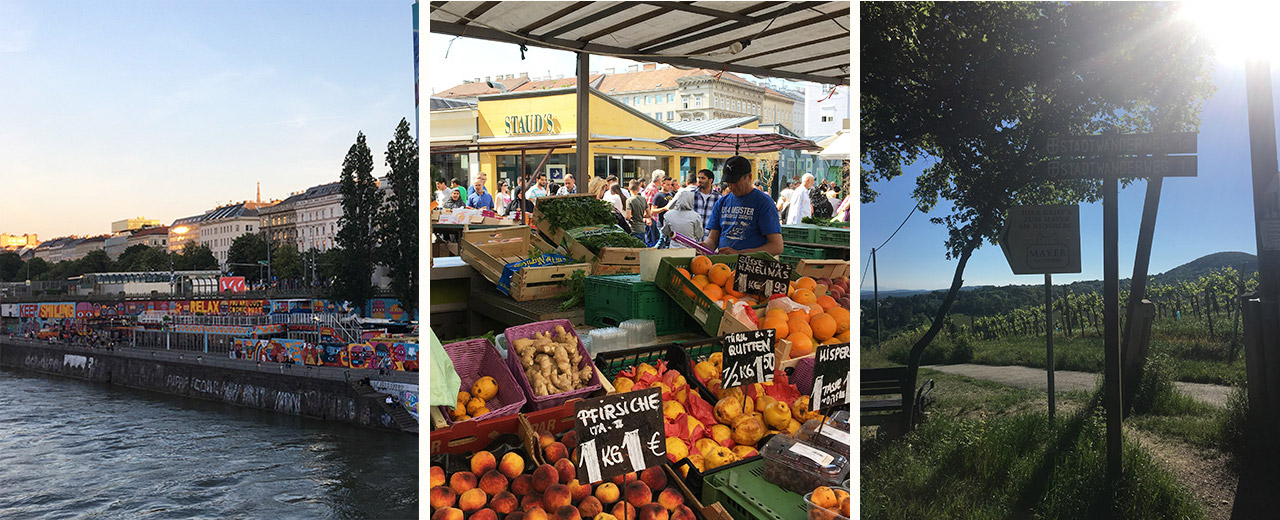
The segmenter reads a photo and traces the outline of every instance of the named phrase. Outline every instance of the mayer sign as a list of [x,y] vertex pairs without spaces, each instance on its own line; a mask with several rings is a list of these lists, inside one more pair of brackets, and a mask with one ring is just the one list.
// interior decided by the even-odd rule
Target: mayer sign
[[1010,211],[1000,238],[1000,244],[1014,274],[1038,274],[1081,273],[1079,209],[1077,205],[1025,205],[1015,207]]

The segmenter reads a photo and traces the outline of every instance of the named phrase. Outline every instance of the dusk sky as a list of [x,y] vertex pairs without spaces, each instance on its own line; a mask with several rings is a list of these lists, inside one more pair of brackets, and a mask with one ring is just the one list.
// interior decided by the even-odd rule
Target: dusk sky
[[[1198,176],[1193,178],[1169,178],[1164,181],[1154,237],[1149,273],[1160,273],[1209,254],[1225,251],[1256,253],[1253,214],[1251,168],[1244,80],[1244,61],[1237,56],[1217,58],[1212,78],[1218,90],[1204,104],[1198,142]],[[928,214],[915,213],[877,256],[880,289],[943,289],[950,286],[957,261],[945,259],[946,226],[929,223],[929,217],[946,215],[948,207],[940,207]],[[919,163],[904,169],[904,176],[872,186],[881,194],[875,203],[861,205],[858,275],[862,276],[872,248],[884,243],[909,214],[914,203],[911,194],[917,176],[927,164]],[[973,254],[964,274],[964,285],[1043,284],[1043,275],[1013,275],[1000,247],[986,242]],[[1102,279],[1102,204],[1081,204],[1082,274],[1054,274],[1054,284]],[[1146,182],[1138,181],[1119,191],[1119,268],[1121,278],[1131,277]],[[874,284],[869,270],[860,288],[869,292]],[[1273,61],[1273,85],[1280,85],[1280,75]]]
[[68,234],[93,235],[110,232],[110,222],[141,215],[167,224],[229,202],[254,199],[256,182],[261,182],[262,199],[281,198],[311,186],[337,181],[346,152],[363,130],[374,159],[375,175],[386,175],[384,152],[401,117],[414,125],[412,0],[171,2],[128,0],[111,2],[0,0],[0,161],[0,233],[38,233],[41,241]]

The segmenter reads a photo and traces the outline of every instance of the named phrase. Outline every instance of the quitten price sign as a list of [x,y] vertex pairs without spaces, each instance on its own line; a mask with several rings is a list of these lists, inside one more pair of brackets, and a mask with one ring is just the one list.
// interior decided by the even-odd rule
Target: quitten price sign
[[848,399],[849,378],[852,372],[850,343],[830,345],[820,345],[815,353],[814,380],[811,401],[817,410],[825,409],[846,403]]
[[773,380],[775,365],[775,352],[774,348],[775,330],[770,329],[728,334],[724,338],[725,350],[722,373],[722,388],[729,388],[758,383],[767,383]]
[[667,462],[665,428],[663,420],[661,393],[657,387],[637,391],[578,401],[575,405],[575,429],[579,439],[580,452],[576,475],[580,482],[595,483],[631,472],[638,472],[649,467],[661,465]]

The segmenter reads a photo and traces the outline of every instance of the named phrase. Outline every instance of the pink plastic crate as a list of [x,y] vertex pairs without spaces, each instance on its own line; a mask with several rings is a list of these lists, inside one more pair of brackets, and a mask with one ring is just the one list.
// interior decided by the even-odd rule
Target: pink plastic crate
[[545,332],[554,332],[557,325],[562,326],[566,332],[579,339],[578,346],[582,359],[578,368],[585,366],[592,366],[591,358],[569,320],[557,319],[510,327],[505,330],[505,336],[509,349],[506,366],[518,382],[533,410],[541,410],[561,405],[572,398],[584,398],[603,387],[599,379],[599,373],[594,371],[592,385],[577,390],[544,396],[535,396],[514,348],[514,340],[525,338],[533,338],[535,334]]
[[[502,357],[490,341],[484,338],[478,338],[443,346],[461,379],[463,391],[468,391],[474,382],[485,376],[490,376],[495,379],[499,392],[491,402],[497,400],[498,407],[490,407],[490,412],[477,418],[490,418],[513,415],[519,412],[526,402],[525,394],[517,386],[516,379],[503,361]],[[447,422],[453,424],[449,407],[440,406]]]

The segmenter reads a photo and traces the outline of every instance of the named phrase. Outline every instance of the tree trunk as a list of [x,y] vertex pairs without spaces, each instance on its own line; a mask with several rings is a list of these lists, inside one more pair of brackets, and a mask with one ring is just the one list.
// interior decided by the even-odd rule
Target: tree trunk
[[924,351],[941,329],[944,321],[963,284],[962,274],[973,252],[981,243],[981,234],[971,238],[962,250],[953,278],[952,284],[930,327],[926,332],[913,346],[909,354],[909,360],[907,368],[908,382],[906,390],[914,394],[909,396],[904,396],[904,432],[910,430],[916,412],[915,407],[914,393],[916,388],[919,367]]

